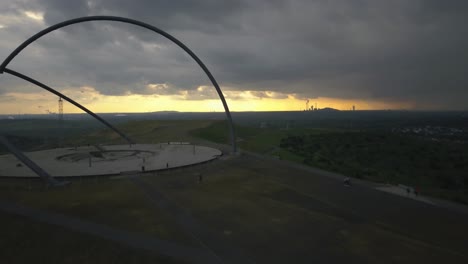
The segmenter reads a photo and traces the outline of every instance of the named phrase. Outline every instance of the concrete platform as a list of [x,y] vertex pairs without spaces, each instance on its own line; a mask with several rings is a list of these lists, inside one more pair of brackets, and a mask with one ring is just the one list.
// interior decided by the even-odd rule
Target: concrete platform
[[[68,177],[79,176],[114,175],[123,174],[138,171],[142,171],[143,167],[145,171],[154,171],[192,165],[215,159],[223,154],[220,150],[208,147],[195,145],[185,144],[179,142],[172,144],[165,143],[157,144],[114,145],[104,146],[86,146],[75,148],[62,148],[31,152],[24,153],[51,175]],[[9,154],[0,156],[0,176],[17,177],[35,177],[35,173],[15,158],[15,156]]]

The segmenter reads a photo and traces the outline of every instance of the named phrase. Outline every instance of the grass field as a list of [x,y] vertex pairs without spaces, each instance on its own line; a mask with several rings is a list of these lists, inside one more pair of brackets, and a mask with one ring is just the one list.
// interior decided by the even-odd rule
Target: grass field
[[[414,221],[421,221],[423,215],[418,215],[418,209],[406,208],[395,201],[378,205],[370,212],[362,208],[363,204],[349,207],[340,199],[351,200],[358,203],[375,196],[374,192],[361,198],[362,193],[345,193],[339,180],[321,179],[302,171],[279,165],[274,161],[263,161],[243,156],[205,165],[196,171],[204,175],[204,182],[198,184],[195,169],[165,174],[158,177],[144,177],[145,181],[163,190],[165,194],[234,244],[239,246],[260,263],[309,263],[313,261],[336,263],[438,263],[443,260],[452,263],[462,263],[468,259],[463,254],[464,235],[451,236],[459,231],[455,226],[439,227],[441,233],[427,234],[427,226],[436,223],[437,219],[429,219],[428,224],[420,227],[414,226]],[[395,214],[389,218],[381,213],[386,212],[385,206],[390,206],[392,211],[398,207],[402,214]],[[402,224],[393,221],[398,217],[404,220],[406,212],[411,212],[412,220]],[[438,221],[450,223],[443,215]],[[458,221],[451,223],[458,226],[463,223]]]
[[[64,188],[45,189],[42,183],[38,180],[0,179],[0,199],[4,201],[74,217],[122,230],[149,235],[165,240],[184,245],[193,246],[197,245],[192,238],[178,227],[168,213],[157,208],[145,197],[143,192],[132,183],[128,178],[87,178],[72,180],[72,184]],[[30,219],[6,215],[2,217],[0,262],[5,263],[29,263],[39,258],[48,263],[177,263],[171,260],[154,255],[145,251],[136,251],[102,239],[96,239],[57,227],[44,224],[37,224]],[[119,127],[139,142],[187,141],[193,139],[187,131],[209,124],[209,122],[188,121],[181,125],[176,121],[150,122],[132,122],[128,124],[123,124]],[[115,143],[122,142],[114,132],[105,129],[93,132],[86,136],[71,136],[67,138],[66,144],[75,145],[99,143],[103,143],[103,139],[110,139],[107,143]],[[15,256],[19,249],[8,252],[4,251],[15,245],[28,253],[20,256]],[[49,244],[41,244],[41,239],[50,236],[64,241],[54,241]],[[31,225],[31,229],[21,227],[25,225]],[[58,252],[53,251],[58,248]],[[45,254],[50,251],[50,255]]]
[[[351,130],[339,129],[295,128],[289,130],[274,128],[263,129],[256,127],[248,127],[238,126],[237,131],[240,148],[247,150],[328,170],[341,173],[348,176],[382,183],[401,184],[418,187],[423,194],[468,204],[468,149],[465,143],[446,141],[437,141],[420,138],[413,136],[404,136],[379,130]],[[225,144],[228,140],[224,122],[216,122],[207,127],[198,129],[192,132],[193,135],[209,140]]]
[[[133,121],[126,123],[117,125],[118,129],[119,129],[131,138],[138,143],[155,143],[173,141],[192,141],[195,139],[190,133],[189,131],[208,126],[213,121],[203,120],[186,120],[182,121],[176,120],[163,120],[159,121],[153,120],[146,120],[144,121]],[[118,134],[108,129],[104,129],[102,130],[98,130],[84,136],[70,137],[66,142],[67,145],[106,144],[122,144],[126,143]]]
[[23,263],[48,263],[79,264],[86,263],[90,264],[113,263],[131,264],[150,263],[182,263],[165,257],[158,256],[147,251],[130,249],[117,243],[72,231],[59,227],[32,221],[29,219],[0,212],[0,224],[1,228],[0,245],[0,259],[2,263],[16,264]]
[[[404,136],[379,130],[368,130],[348,129],[329,127],[318,128],[296,127],[287,130],[281,127],[262,128],[249,125],[237,125],[236,130],[239,147],[243,149],[336,172],[349,176],[382,183],[403,184],[419,188],[423,194],[462,203],[468,204],[468,149],[465,144],[447,141],[433,141],[412,136]],[[142,143],[154,143],[170,141],[186,141],[203,144],[202,140],[225,144],[229,144],[228,127],[226,121],[200,120],[144,120],[118,124],[118,128],[137,142]],[[65,139],[65,144],[71,146],[91,144],[121,144],[125,143],[116,133],[107,129],[101,129],[79,136],[71,135]],[[53,127],[52,120],[42,129]],[[25,126],[21,123],[19,127],[13,127],[19,131]]]
[[[202,224],[245,252],[257,263],[463,263],[468,263],[467,248],[466,216],[364,187],[342,187],[341,180],[314,174],[274,159],[261,159],[245,154],[224,157],[220,160],[190,168],[140,176],[143,181],[158,188],[170,200],[190,213]],[[45,190],[34,182],[0,179],[0,199],[63,214],[137,233],[142,233],[186,245],[194,245],[192,238],[177,225],[173,215],[152,205],[140,190],[127,178],[91,178],[85,181],[75,180],[69,188]],[[2,247],[1,254],[10,263],[28,263],[37,259],[58,263],[96,263],[107,258],[112,263],[172,263],[170,259],[161,258],[144,251],[137,251],[100,239],[96,239],[57,227],[37,223],[32,220],[3,214],[1,245],[9,243],[25,250],[28,254],[15,258],[16,249],[6,252],[10,247]],[[240,148],[303,163],[305,155],[291,147],[281,146],[285,138],[309,135],[308,140],[315,140],[330,150],[343,145],[342,138],[334,138],[337,129],[266,129],[239,126],[237,130]],[[118,126],[138,142],[188,141],[193,142],[208,140],[226,144],[228,132],[226,123],[209,121],[135,121]],[[121,143],[112,131],[102,130],[88,135],[69,139],[68,144],[84,144],[103,143],[102,138],[109,139],[108,143]],[[57,238],[49,244],[38,244],[43,235]],[[60,250],[51,256],[45,255],[49,248]],[[77,255],[80,248],[86,253],[84,257]],[[203,175],[203,183],[198,182],[198,174]],[[358,145],[364,139],[352,139]]]
[[32,189],[28,189],[27,183],[19,187],[20,182],[12,183],[3,183],[0,195],[2,200],[30,207],[44,209],[54,212],[76,217],[128,231],[153,235],[159,238],[187,244],[191,244],[191,240],[175,226],[168,214],[163,211],[159,211],[150,204],[142,192],[127,179],[87,178],[84,181],[78,179],[66,188],[53,188],[47,190],[34,183]]

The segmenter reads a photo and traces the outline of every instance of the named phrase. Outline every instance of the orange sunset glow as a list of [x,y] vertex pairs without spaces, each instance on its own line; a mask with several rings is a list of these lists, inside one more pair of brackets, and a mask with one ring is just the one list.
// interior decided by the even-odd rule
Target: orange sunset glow
[[[183,92],[177,95],[142,95],[136,94],[116,96],[103,95],[92,88],[86,87],[86,93],[80,93],[80,91],[68,90],[64,93],[95,112],[104,113],[110,113],[123,112],[127,113],[138,112],[172,111],[191,112],[217,112],[224,111],[222,104],[218,98],[198,100],[187,99]],[[281,98],[263,97],[254,96],[254,92],[246,91],[242,92],[226,91],[225,96],[231,111],[301,111],[306,109],[306,99],[298,98],[293,94],[283,94]],[[4,96],[10,99],[0,104],[0,113],[7,114],[29,113],[36,114],[53,113],[57,108],[57,97],[44,92],[37,93],[9,93]],[[412,107],[411,103],[396,103],[379,101],[342,99],[322,97],[309,98],[309,107],[317,105],[318,109],[328,107],[340,110],[350,110],[353,105],[359,110],[396,109],[408,109]],[[65,113],[81,113],[81,110],[66,102],[65,103]],[[273,92],[264,92],[268,94]]]

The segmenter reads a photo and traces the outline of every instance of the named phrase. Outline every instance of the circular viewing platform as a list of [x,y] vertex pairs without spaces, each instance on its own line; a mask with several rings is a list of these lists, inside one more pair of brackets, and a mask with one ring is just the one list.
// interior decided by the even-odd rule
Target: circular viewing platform
[[[220,150],[204,146],[194,145],[184,142],[167,142],[169,143],[149,144],[119,145],[97,146],[82,146],[74,148],[61,148],[30,152],[25,153],[28,157],[52,176],[64,177],[85,176],[97,176],[127,174],[139,172],[147,172],[170,169],[192,165],[209,161],[217,158],[223,154]],[[5,155],[0,155],[0,176],[5,177],[38,177],[36,174],[23,164],[13,155],[9,154]]]

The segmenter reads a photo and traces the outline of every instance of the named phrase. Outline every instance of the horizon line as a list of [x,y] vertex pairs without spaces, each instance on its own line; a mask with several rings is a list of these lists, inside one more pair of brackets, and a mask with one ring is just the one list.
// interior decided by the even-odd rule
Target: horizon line
[[[385,111],[392,112],[468,112],[468,109],[463,110],[459,109],[373,109],[351,110],[341,110],[333,108],[323,108],[316,110],[287,110],[257,111],[253,110],[249,111],[229,111],[235,113],[252,113],[283,112],[299,113],[306,112],[325,112],[329,111],[336,112],[381,112]],[[160,111],[136,112],[96,112],[96,114],[126,114],[130,115],[135,114],[143,114],[166,113],[172,113],[176,114],[189,113],[224,113],[224,111],[187,111],[165,110]],[[0,116],[16,116],[27,115],[50,116],[54,116],[58,113],[10,113],[4,114],[0,113]],[[64,113],[64,115],[88,115],[85,113]]]

